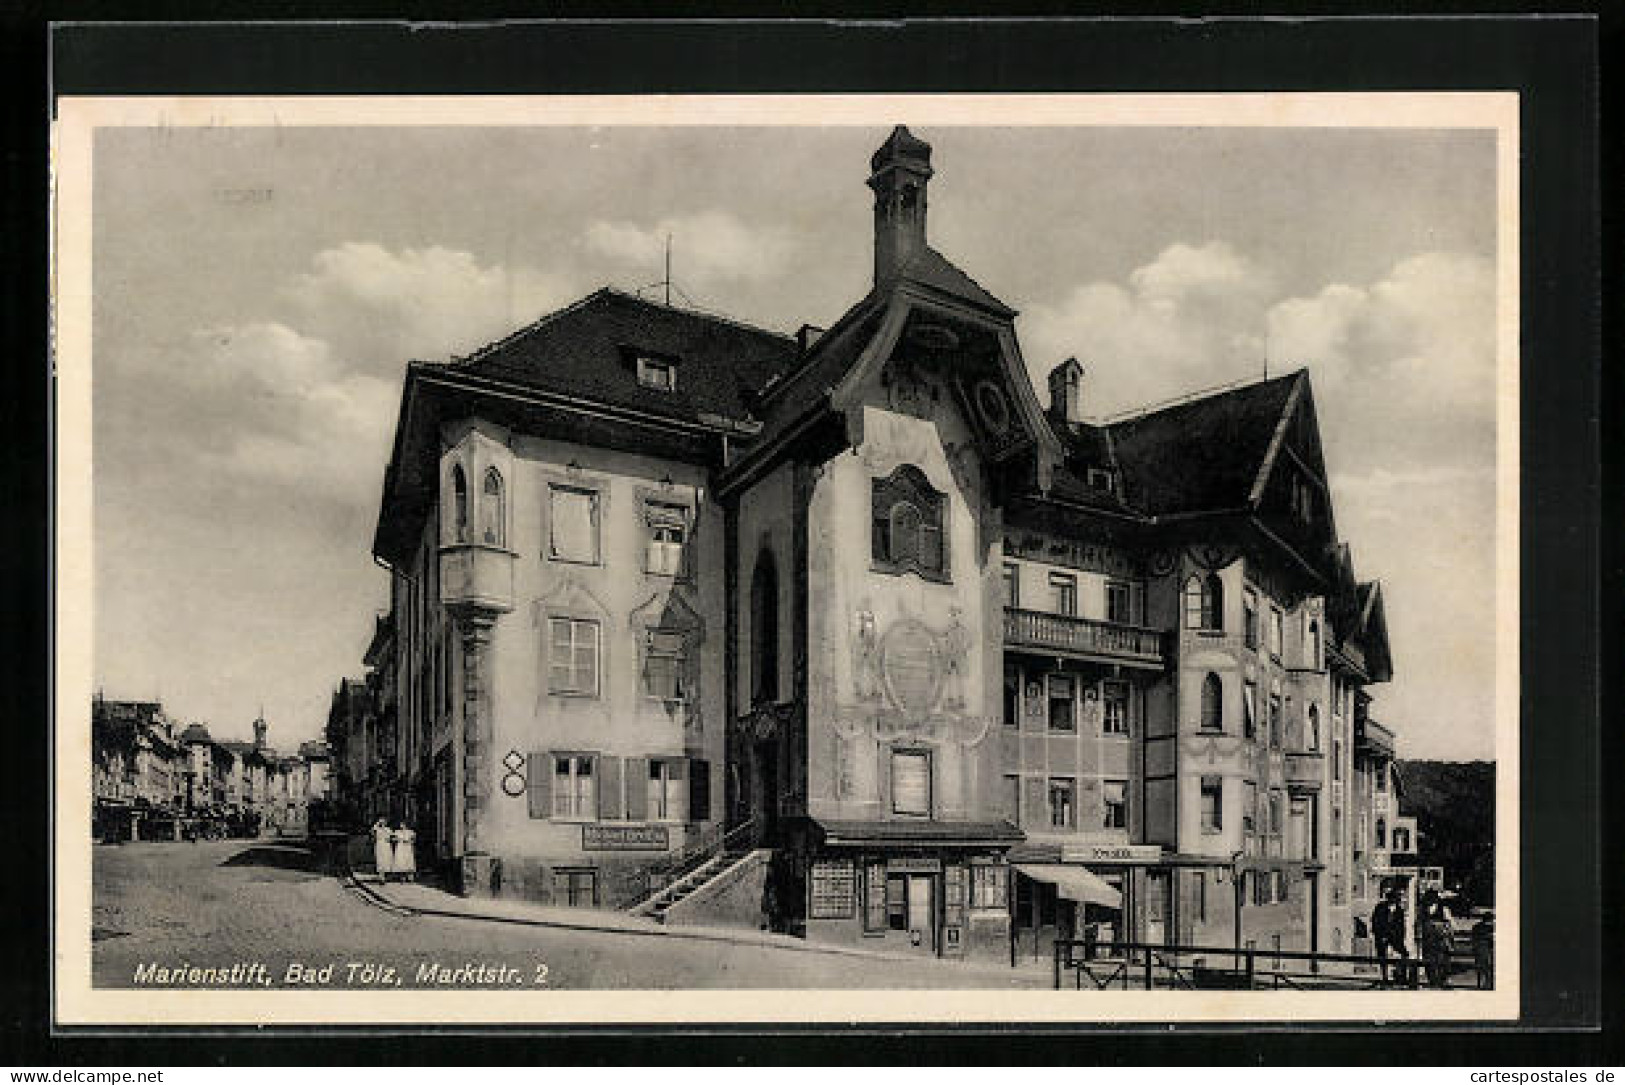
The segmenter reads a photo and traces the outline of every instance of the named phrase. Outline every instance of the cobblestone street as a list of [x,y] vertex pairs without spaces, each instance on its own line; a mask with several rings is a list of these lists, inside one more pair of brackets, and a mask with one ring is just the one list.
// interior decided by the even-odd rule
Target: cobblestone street
[[[419,971],[422,965],[489,967],[485,982],[458,975],[452,987],[534,987],[545,969],[545,986],[558,989],[715,988],[1043,988],[1050,985],[1048,973],[932,960],[872,959],[829,953],[638,934],[522,927],[477,920],[393,915],[359,899],[336,878],[312,872],[308,853],[291,843],[236,841],[193,843],[138,843],[94,848],[93,981],[99,987],[137,987],[137,969],[221,968],[262,963],[267,986],[290,986],[290,965],[306,971],[334,967],[312,985],[329,989],[378,985],[378,973],[350,972],[349,963],[390,968],[402,988],[439,986]],[[198,986],[153,978],[140,986]]]

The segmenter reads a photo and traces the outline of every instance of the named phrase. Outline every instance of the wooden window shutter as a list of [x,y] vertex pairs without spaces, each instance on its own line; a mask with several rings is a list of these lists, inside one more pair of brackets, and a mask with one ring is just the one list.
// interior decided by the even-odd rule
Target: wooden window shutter
[[546,751],[532,751],[526,763],[528,814],[531,819],[548,819],[551,815],[551,803],[550,786],[554,768],[551,755]]
[[623,763],[621,757],[601,756],[597,760],[598,816],[600,820],[621,819],[624,813],[622,798],[622,773]]
[[642,758],[626,758],[625,763],[626,797],[626,816],[629,820],[638,821],[646,820],[648,816],[647,800],[648,796],[649,760]]
[[689,803],[688,820],[693,822],[710,820],[710,769],[709,762],[703,759],[690,759],[689,786]]

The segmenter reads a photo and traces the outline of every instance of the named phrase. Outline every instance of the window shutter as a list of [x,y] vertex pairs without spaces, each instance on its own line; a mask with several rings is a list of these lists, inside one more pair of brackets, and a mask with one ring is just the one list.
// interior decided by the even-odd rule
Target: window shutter
[[551,804],[550,788],[554,767],[551,755],[545,751],[533,751],[526,762],[528,811],[529,817],[533,819],[548,819],[551,815]]
[[694,822],[710,820],[710,769],[709,762],[703,759],[690,759],[689,784],[689,807],[688,820]]
[[602,756],[597,759],[598,816],[600,820],[619,819],[623,817],[622,787],[622,773],[623,763],[620,757]]
[[650,762],[643,758],[627,758],[625,762],[626,800],[626,815],[629,820],[638,821],[646,820],[648,816],[647,800],[648,796],[649,766]]

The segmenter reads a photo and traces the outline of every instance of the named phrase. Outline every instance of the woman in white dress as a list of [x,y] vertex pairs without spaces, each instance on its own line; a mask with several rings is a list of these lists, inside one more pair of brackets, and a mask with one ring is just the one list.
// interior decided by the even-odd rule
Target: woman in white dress
[[370,830],[372,834],[377,875],[381,881],[388,881],[393,868],[393,858],[392,831],[384,818],[378,818]]
[[416,865],[415,860],[415,832],[403,821],[395,831],[394,836],[393,872],[407,882],[415,880]]

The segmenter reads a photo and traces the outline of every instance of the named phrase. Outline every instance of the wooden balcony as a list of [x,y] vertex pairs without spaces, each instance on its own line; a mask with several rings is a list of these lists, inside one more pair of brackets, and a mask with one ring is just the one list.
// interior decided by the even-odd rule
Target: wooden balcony
[[1163,669],[1167,663],[1166,636],[1162,631],[1112,622],[1006,607],[1004,618],[1004,639],[1006,649],[1045,655],[1112,663],[1157,670]]

